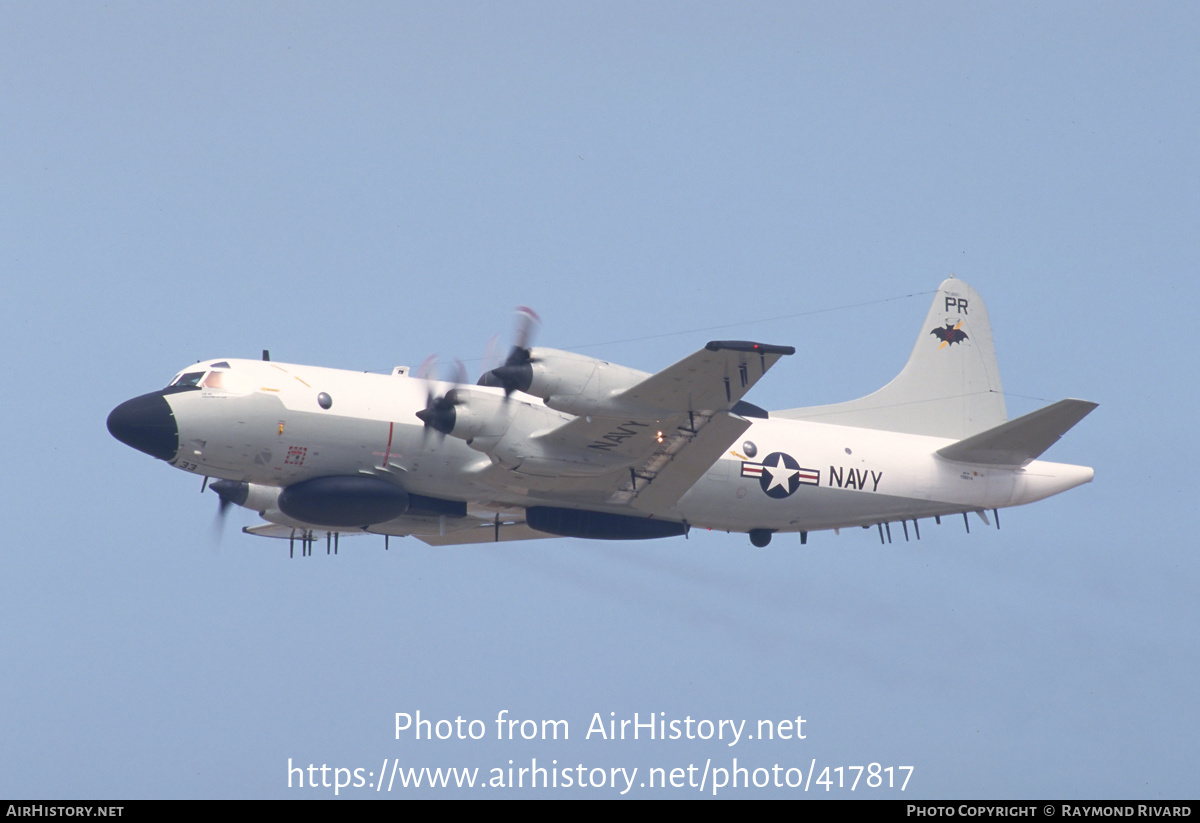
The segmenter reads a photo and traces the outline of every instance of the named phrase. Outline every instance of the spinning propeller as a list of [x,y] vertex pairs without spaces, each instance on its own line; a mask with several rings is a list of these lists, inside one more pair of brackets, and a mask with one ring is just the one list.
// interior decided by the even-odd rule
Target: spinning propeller
[[[532,364],[535,360],[531,353],[529,346],[541,318],[531,309],[520,305],[516,311],[516,324],[512,347],[503,364],[487,371],[479,378],[478,385],[503,388],[506,402],[514,391],[529,389],[532,379]],[[466,370],[461,361],[456,360],[453,373],[442,380],[455,384],[448,390],[439,394],[440,389],[435,389],[432,376],[438,364],[435,354],[426,359],[416,373],[417,377],[430,381],[425,407],[415,414],[423,423],[425,432],[432,430],[444,436],[453,432],[457,419],[456,407],[467,403],[455,387],[468,383]],[[494,339],[488,346],[489,352],[485,357],[485,365],[490,359],[495,346]]]
[[503,365],[486,372],[480,378],[479,385],[504,388],[506,399],[515,391],[528,389],[532,381],[532,363],[536,362],[530,351],[529,344],[540,321],[539,316],[530,308],[520,305],[516,311],[516,327],[513,345]]
[[[440,395],[436,392],[430,374],[436,369],[437,363],[436,355],[430,355],[419,368],[416,376],[430,381],[425,408],[416,412],[416,416],[423,421],[425,435],[431,429],[442,435],[448,434],[453,430],[456,418],[455,407],[465,401],[459,401],[456,390],[452,388]],[[447,381],[459,386],[467,381],[466,369],[461,361],[456,360],[454,370]]]
[[226,480],[218,480],[208,485],[219,497],[218,511],[214,523],[214,531],[215,539],[219,542],[220,538],[223,533],[224,525],[230,507],[234,505],[240,505],[246,502],[250,486],[245,482]]

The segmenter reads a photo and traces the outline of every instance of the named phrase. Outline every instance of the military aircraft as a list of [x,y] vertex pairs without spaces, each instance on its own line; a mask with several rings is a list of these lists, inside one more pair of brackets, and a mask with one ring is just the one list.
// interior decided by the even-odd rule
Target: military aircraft
[[742,398],[793,347],[746,341],[715,341],[654,375],[571,352],[528,345],[534,315],[526,309],[508,359],[470,386],[462,373],[447,381],[397,366],[390,375],[339,370],[262,360],[216,359],[184,368],[167,387],[121,403],[108,415],[107,428],[116,439],[186,472],[203,475],[225,507],[236,504],[258,512],[266,522],[243,530],[249,534],[288,539],[311,555],[313,541],[323,535],[328,546],[345,534],[411,535],[435,546],[566,536],[599,539],[641,539],[686,535],[691,528],[747,533],[754,546],[766,546],[777,532],[809,532],[860,526],[891,536],[891,524],[912,525],[919,538],[919,519],[974,512],[988,525],[987,511],[1028,504],[1093,480],[1093,469],[1036,459],[1097,405],[1070,398],[1008,421],[986,308],[973,288],[953,276],[940,285],[907,363],[897,377],[875,393],[845,403],[767,412]]

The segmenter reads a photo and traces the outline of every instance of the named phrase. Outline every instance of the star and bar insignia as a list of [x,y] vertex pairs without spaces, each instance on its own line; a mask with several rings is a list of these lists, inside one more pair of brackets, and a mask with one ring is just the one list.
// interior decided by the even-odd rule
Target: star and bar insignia
[[744,461],[741,466],[741,476],[758,478],[762,489],[768,496],[778,499],[786,498],[792,494],[802,485],[819,485],[820,479],[819,470],[801,467],[795,459],[786,453],[775,452],[768,455],[760,462]]

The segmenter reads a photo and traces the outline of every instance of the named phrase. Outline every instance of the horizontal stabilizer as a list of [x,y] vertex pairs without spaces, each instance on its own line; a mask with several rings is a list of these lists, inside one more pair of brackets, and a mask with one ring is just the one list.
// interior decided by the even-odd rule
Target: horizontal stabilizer
[[1098,405],[1092,402],[1075,399],[1065,399],[937,450],[936,454],[952,461],[988,465],[1023,466],[1037,458]]

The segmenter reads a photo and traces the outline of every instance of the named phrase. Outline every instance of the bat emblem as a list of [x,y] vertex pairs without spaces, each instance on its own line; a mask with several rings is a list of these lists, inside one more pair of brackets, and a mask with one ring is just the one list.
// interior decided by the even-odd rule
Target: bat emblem
[[960,321],[957,325],[952,325],[948,321],[944,328],[940,327],[932,330],[931,333],[943,341],[939,348],[940,349],[958,342],[968,339],[968,335],[960,329],[964,321]]

